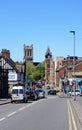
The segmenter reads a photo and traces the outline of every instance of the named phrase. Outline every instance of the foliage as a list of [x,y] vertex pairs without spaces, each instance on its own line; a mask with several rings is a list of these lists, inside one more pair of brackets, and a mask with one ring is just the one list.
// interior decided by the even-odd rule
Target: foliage
[[28,69],[26,69],[27,75],[27,79],[30,80],[37,80],[44,79],[45,73],[45,62],[40,63],[38,66],[34,66],[33,63],[29,62],[28,63],[26,68]]
[[37,73],[38,71],[38,79],[44,79],[45,73],[45,62],[40,63],[36,68]]
[[34,78],[34,74],[36,69],[34,65],[32,64],[34,63],[28,62],[27,65],[26,69],[27,79],[33,80],[32,79]]

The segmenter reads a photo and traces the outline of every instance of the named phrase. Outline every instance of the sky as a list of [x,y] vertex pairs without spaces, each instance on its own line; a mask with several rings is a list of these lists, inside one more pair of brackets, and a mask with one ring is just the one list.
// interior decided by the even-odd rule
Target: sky
[[24,52],[23,48],[24,44],[29,46],[33,44],[34,51],[33,52],[33,56],[34,62],[41,62],[45,60],[45,54],[48,47],[49,47],[52,53],[54,60],[56,57],[63,56],[65,59],[68,55],[73,56],[74,54],[74,35],[70,32],[71,30],[75,31],[75,55],[79,57],[82,57],[82,0],[0,0],[0,54],[3,48],[4,49],[10,50],[10,55],[12,60],[17,61],[23,61],[24,53]]

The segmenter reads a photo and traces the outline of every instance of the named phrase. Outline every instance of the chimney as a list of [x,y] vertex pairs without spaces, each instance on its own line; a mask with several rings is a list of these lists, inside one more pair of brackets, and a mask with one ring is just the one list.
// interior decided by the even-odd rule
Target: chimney
[[10,59],[10,51],[5,49],[2,49],[2,56],[8,59]]

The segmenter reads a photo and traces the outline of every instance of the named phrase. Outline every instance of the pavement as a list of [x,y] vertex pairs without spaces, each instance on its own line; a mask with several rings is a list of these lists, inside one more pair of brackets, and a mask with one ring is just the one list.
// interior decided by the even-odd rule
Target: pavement
[[9,98],[3,98],[5,99],[0,99],[0,105],[2,105],[7,104],[11,102],[11,99]]

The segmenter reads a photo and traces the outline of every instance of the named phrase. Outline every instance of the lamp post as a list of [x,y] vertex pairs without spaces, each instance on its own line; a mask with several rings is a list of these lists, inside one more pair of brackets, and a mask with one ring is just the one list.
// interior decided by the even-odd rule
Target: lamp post
[[[75,77],[75,31],[74,32],[73,30],[69,32],[72,33],[74,36],[74,52],[73,63],[73,67],[74,79],[74,87],[75,91],[76,89]],[[74,101],[76,101],[76,92],[75,94]]]
[[24,43],[24,85],[26,90],[27,88],[27,71],[26,73],[27,65],[27,56],[26,47]]

